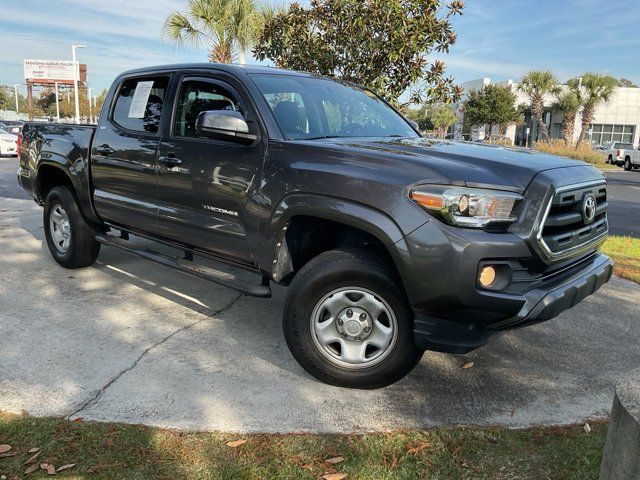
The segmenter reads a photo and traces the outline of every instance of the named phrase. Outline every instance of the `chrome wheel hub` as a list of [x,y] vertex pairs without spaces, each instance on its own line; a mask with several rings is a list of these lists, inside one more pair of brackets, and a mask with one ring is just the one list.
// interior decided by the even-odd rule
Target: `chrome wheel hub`
[[380,362],[390,353],[397,339],[397,323],[395,315],[389,304],[375,293],[361,287],[348,287],[334,290],[320,299],[313,310],[310,325],[314,344],[320,353],[333,364],[350,369],[367,368]]
[[367,338],[372,331],[373,324],[372,326],[371,316],[366,310],[356,307],[344,309],[338,316],[336,322],[336,330],[345,338],[352,340],[363,340]]
[[56,204],[52,207],[49,219],[50,232],[55,248],[61,253],[66,253],[69,249],[71,238],[71,227],[68,215],[66,211],[61,204]]

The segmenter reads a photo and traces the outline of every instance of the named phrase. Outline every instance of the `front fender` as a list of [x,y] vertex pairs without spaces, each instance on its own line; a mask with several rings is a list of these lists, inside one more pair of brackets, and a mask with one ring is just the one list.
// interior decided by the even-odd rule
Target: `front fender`
[[395,262],[399,261],[399,251],[406,250],[404,243],[405,235],[395,221],[385,213],[366,205],[351,201],[334,197],[312,194],[297,193],[285,197],[277,206],[267,225],[265,234],[260,253],[260,268],[271,275],[273,270],[274,260],[279,259],[277,244],[282,243],[286,230],[287,225],[294,216],[309,216],[337,222],[365,231],[379,240],[387,249]]

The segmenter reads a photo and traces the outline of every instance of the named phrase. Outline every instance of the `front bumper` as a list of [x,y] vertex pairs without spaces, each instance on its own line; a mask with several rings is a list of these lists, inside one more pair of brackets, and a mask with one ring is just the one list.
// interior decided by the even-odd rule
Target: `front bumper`
[[509,330],[548,320],[571,308],[593,293],[611,279],[613,262],[604,254],[597,254],[585,264],[576,269],[542,284],[524,294],[525,302],[516,314],[506,319],[489,324],[466,323],[422,314],[416,316],[414,329],[415,343],[424,349],[455,353],[466,353],[487,343],[491,338],[499,336]]

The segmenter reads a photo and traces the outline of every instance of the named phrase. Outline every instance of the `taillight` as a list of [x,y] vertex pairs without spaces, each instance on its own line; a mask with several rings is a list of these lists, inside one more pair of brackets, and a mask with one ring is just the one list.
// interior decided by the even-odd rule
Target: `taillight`
[[21,157],[21,153],[23,138],[23,134],[21,133],[19,133],[16,143],[17,151],[17,155],[19,159]]
[[618,150],[616,152],[616,157],[620,157],[621,156],[621,152],[622,151]]

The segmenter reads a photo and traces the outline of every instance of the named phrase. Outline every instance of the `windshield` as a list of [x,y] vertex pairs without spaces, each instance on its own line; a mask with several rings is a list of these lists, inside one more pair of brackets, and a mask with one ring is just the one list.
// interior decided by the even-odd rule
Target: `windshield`
[[11,135],[8,132],[1,128],[0,129],[0,134]]
[[265,74],[254,74],[252,77],[272,111],[280,129],[287,139],[347,138],[356,137],[418,137],[416,133],[402,117],[373,93],[367,90],[328,79],[309,77]]

